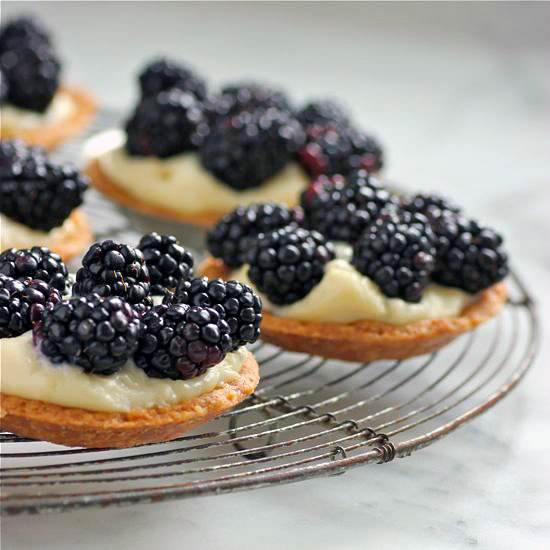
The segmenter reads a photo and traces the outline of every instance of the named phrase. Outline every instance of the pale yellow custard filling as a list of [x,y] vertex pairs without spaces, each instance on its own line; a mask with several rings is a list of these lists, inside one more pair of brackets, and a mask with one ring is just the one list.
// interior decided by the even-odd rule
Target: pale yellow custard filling
[[72,235],[76,230],[75,224],[71,217],[68,217],[61,226],[55,228],[48,232],[33,229],[10,218],[4,215],[0,214],[0,249],[3,250],[10,248],[30,248],[34,246],[42,246],[51,247],[51,242],[62,242],[65,236]]
[[23,130],[34,130],[54,124],[69,118],[75,111],[76,107],[75,103],[71,95],[60,90],[54,97],[45,112],[37,112],[7,104],[3,105],[0,109],[0,120],[2,128],[12,131]]
[[180,212],[198,213],[210,210],[222,212],[230,211],[238,206],[258,202],[272,201],[292,206],[298,205],[300,192],[308,185],[308,179],[304,171],[295,163],[290,163],[281,171],[258,187],[241,191],[237,191],[220,181],[203,167],[197,154],[192,152],[188,152],[164,159],[153,157],[138,157],[127,155],[124,146],[125,136],[121,130],[109,130],[89,139],[84,152],[89,159],[97,159],[104,174],[119,187],[131,195],[155,205]]
[[45,357],[39,353],[33,344],[31,331],[20,336],[0,340],[0,393],[71,407],[95,411],[120,412],[157,406],[171,406],[197,397],[212,390],[221,383],[232,381],[238,377],[247,354],[244,348],[228,354],[223,361],[207,370],[205,374],[189,380],[152,379],[130,361],[118,373],[107,376],[88,374],[74,365],[54,365]]

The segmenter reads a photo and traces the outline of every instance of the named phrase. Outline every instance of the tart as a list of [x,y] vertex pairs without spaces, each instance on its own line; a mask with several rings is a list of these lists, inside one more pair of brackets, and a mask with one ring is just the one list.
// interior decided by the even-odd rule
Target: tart
[[0,176],[0,250],[19,248],[46,247],[68,260],[81,253],[93,238],[87,218],[80,207],[89,181],[70,165],[52,162],[43,149],[28,147],[17,141],[0,141],[0,161],[2,165]]
[[[0,274],[0,336],[3,340],[1,389],[0,426],[19,435],[69,446],[119,448],[171,440],[231,409],[253,392],[259,381],[259,365],[245,346],[258,338],[262,304],[248,287],[217,282],[198,300],[195,291],[202,291],[201,280],[192,277],[193,256],[171,236],[153,233],[143,237],[137,248],[109,241],[94,244],[85,256],[70,297],[59,292],[60,276],[37,269],[33,275],[42,279]],[[184,284],[193,288],[193,301],[172,301],[174,285],[183,288]],[[31,256],[23,250],[20,264]]]
[[113,129],[93,137],[86,146],[87,172],[98,189],[119,203],[147,214],[182,222],[208,226],[239,205],[270,201],[296,206],[312,175],[348,171],[356,164],[378,170],[382,165],[382,150],[374,139],[353,127],[345,111],[334,102],[326,101],[311,102],[296,112],[291,106],[286,94],[270,87],[250,82],[225,86],[218,93],[208,94],[205,82],[193,70],[167,60],[157,60],[146,66],[139,77],[140,100],[122,129]]
[[53,149],[80,132],[89,124],[96,110],[95,102],[89,93],[79,88],[65,85],[60,83],[61,66],[49,34],[37,21],[26,18],[19,18],[7,22],[0,30],[0,61],[1,83],[0,131],[3,139],[18,138],[31,145],[39,145],[48,149]]
[[459,335],[496,316],[506,301],[505,278],[508,272],[507,257],[500,234],[470,218],[447,200],[434,195],[394,196],[364,170],[359,171],[344,178],[319,178],[302,196],[302,213],[287,211],[280,205],[258,205],[239,209],[223,218],[208,234],[207,246],[211,255],[204,260],[198,271],[208,278],[236,279],[248,285],[261,296],[264,304],[262,338],[285,349],[351,361],[369,361],[379,359],[402,359],[436,351]]

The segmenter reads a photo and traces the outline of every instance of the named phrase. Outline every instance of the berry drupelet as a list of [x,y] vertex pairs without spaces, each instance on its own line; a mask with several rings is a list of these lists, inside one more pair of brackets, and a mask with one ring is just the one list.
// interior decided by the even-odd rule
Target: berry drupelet
[[155,156],[161,158],[166,158],[187,151],[195,149],[202,141],[207,132],[208,128],[201,104],[192,94],[176,89],[172,89],[153,96],[144,98],[137,106],[126,125],[126,132],[127,136],[126,149],[131,156]]
[[54,228],[61,226],[74,209],[82,204],[84,193],[88,187],[88,179],[81,175],[79,171],[67,164],[56,164],[47,159],[43,150],[39,148],[27,148],[19,142],[8,141],[0,143],[0,212],[20,223],[38,231],[49,231]]
[[0,273],[0,338],[17,336],[31,329],[33,325],[41,319],[45,311],[52,307],[61,300],[60,292],[43,281],[27,278],[23,280],[18,280]]
[[311,126],[324,126],[331,125],[341,127],[345,127],[350,125],[350,115],[346,108],[335,101],[331,100],[318,100],[307,103],[297,114],[298,120],[307,128]]
[[403,198],[401,202],[402,208],[410,212],[423,214],[430,219],[437,216],[443,212],[450,212],[456,214],[460,213],[461,209],[447,198],[437,194],[431,193],[433,194],[418,194],[408,197]]
[[354,246],[352,264],[362,273],[374,281],[380,288],[383,294],[391,298],[400,298],[408,302],[416,303],[420,301],[424,291],[428,285],[435,266],[436,259],[435,238],[427,220],[423,215],[393,210],[382,213],[375,223],[371,224]]
[[142,318],[144,328],[134,360],[137,366],[143,369],[148,376],[158,378],[169,378],[175,380],[185,380],[204,374],[208,368],[220,362],[232,348],[233,344],[227,323],[216,310],[208,307],[191,307],[181,304],[163,305],[152,307]]
[[433,277],[435,281],[446,286],[457,287],[471,293],[475,293],[483,290],[504,279],[509,271],[507,254],[503,246],[503,240],[500,234],[490,228],[482,226],[475,221],[447,211],[432,219],[432,227],[436,237],[437,255],[437,264]]
[[222,259],[226,266],[235,268],[241,266],[245,261],[245,256],[253,241],[259,233],[263,233],[292,224],[296,224],[299,220],[299,212],[274,203],[262,203],[246,206],[241,206],[226,215],[207,233],[207,247],[212,256]]
[[271,302],[278,305],[292,304],[307,295],[323,278],[325,265],[335,257],[333,245],[329,242],[318,232],[289,226],[259,236],[254,245],[247,256],[247,261],[250,265],[248,272],[248,276],[260,292],[264,293]]
[[194,260],[192,254],[186,249],[180,245],[175,237],[171,235],[161,235],[155,232],[142,236],[138,246],[142,253],[149,272],[151,285],[151,294],[158,295],[164,295],[167,289],[175,289],[178,284],[181,280],[189,280],[193,275],[193,268]]
[[50,310],[45,312],[40,323],[34,327],[34,336],[44,354],[55,364],[67,362],[81,367],[88,373],[107,375],[115,373],[130,359],[137,348],[141,325],[137,312],[123,299],[116,297],[101,298],[97,295],[74,298],[58,303]]
[[254,293],[250,287],[237,281],[230,281],[226,282],[219,279],[209,280],[205,277],[185,281],[181,281],[173,295],[165,296],[165,303],[184,304],[191,306],[208,306],[216,310],[229,326],[229,332],[233,341],[233,349],[256,341],[260,333],[260,325],[262,318],[262,304],[260,298]]
[[111,239],[92,245],[83,258],[81,267],[76,274],[76,281],[72,290],[74,296],[84,296],[96,293],[101,297],[116,296],[124,298],[131,304],[151,305],[150,290],[150,281],[149,272],[144,259],[143,253],[138,249],[127,245],[115,243]]
[[201,101],[207,97],[207,89],[205,81],[191,69],[184,65],[165,58],[161,58],[153,61],[146,66],[139,75],[139,83],[142,97],[148,97],[156,95],[160,92],[175,88],[191,94]]
[[241,113],[235,116],[221,118],[210,128],[210,132],[199,150],[200,159],[204,167],[229,186],[238,190],[242,190],[259,186],[284,168],[304,141],[304,133],[301,126],[289,113],[273,109]]
[[65,290],[68,277],[68,271],[60,256],[52,252],[48,248],[36,246],[29,249],[17,249],[13,248],[5,251],[0,254],[0,272],[13,278],[20,279],[32,278],[41,280],[63,293]]
[[0,53],[10,50],[31,45],[52,45],[49,34],[43,26],[33,18],[29,17],[19,17],[9,21],[0,28]]

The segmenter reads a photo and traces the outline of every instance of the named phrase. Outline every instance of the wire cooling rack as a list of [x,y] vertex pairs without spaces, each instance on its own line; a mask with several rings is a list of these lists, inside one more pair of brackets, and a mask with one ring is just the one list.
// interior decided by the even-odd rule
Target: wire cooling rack
[[[330,360],[310,355],[291,353],[261,342],[251,347],[261,366],[261,382],[255,393],[240,406],[200,429],[168,443],[147,445],[123,450],[68,448],[21,438],[9,433],[0,433],[1,455],[1,512],[7,515],[61,511],[90,506],[122,505],[229,492],[343,473],[349,468],[371,463],[382,463],[408,455],[440,439],[496,404],[518,384],[532,363],[538,346],[539,328],[534,303],[518,275],[513,273],[509,282],[510,297],[502,313],[492,321],[463,336],[439,352],[404,361],[385,361],[354,363]],[[109,237],[136,243],[140,233],[152,230],[171,231],[192,248],[202,242],[203,234],[195,229],[154,221],[118,208],[91,190],[85,206],[99,238]],[[81,143],[77,142],[61,151],[62,157],[76,159]],[[94,129],[112,125],[113,114],[102,113]]]

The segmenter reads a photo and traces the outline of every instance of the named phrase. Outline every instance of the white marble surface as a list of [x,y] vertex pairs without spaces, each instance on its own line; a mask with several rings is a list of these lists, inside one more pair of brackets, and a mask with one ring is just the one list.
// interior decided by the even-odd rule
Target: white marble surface
[[[538,297],[545,327],[550,327],[550,248],[546,240],[550,229],[550,4],[319,4],[239,5],[100,3],[25,4],[3,1],[2,18],[23,9],[39,11],[58,35],[70,80],[88,87],[108,104],[126,108],[136,88],[130,79],[145,58],[156,52],[177,52],[214,80],[255,74],[282,83],[299,97],[331,93],[349,101],[363,122],[380,136],[388,149],[388,174],[412,187],[443,190],[506,231],[515,265],[520,267]],[[494,409],[445,440],[406,459],[355,470],[343,476],[245,493],[130,508],[80,511],[66,515],[9,518],[2,521],[2,549],[177,548],[383,548],[545,548],[550,542],[549,398],[550,350],[546,339],[537,365],[514,393]]]

